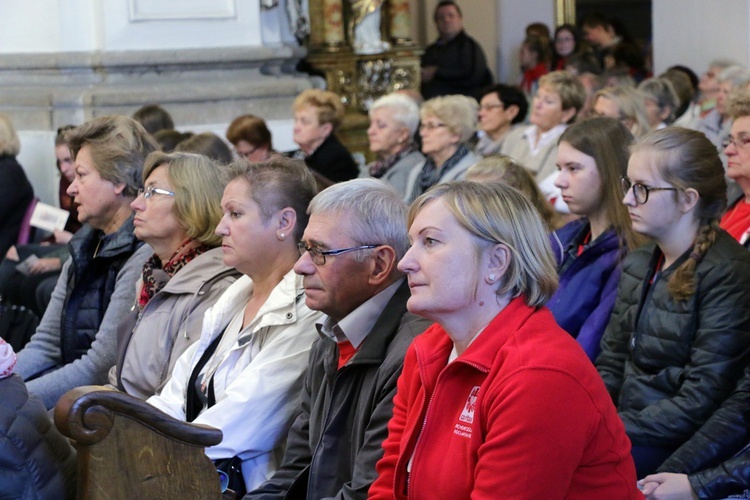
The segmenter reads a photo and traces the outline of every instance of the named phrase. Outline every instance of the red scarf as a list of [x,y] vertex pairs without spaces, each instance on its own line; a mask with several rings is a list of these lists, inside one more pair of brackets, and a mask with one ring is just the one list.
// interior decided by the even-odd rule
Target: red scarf
[[207,245],[203,244],[197,240],[191,239],[184,241],[167,262],[162,267],[162,262],[155,253],[144,263],[142,274],[143,285],[138,301],[139,308],[142,310],[155,294],[159,292],[177,272],[190,262],[194,258],[210,249]]

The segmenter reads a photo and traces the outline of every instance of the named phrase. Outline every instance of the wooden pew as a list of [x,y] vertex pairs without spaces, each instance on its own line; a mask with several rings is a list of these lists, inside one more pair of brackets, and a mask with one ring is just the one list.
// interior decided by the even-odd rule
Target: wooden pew
[[217,470],[204,453],[204,448],[220,443],[222,436],[221,431],[211,427],[178,421],[139,399],[101,386],[84,386],[70,391],[61,398],[54,410],[55,424],[62,434],[71,439],[77,450],[77,499],[129,499],[146,500],[163,498],[198,499],[222,498]]

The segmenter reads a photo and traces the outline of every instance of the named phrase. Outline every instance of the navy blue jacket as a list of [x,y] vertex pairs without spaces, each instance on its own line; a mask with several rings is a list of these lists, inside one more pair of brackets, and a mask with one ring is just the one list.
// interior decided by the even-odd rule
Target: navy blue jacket
[[18,499],[49,499],[72,498],[74,494],[75,468],[75,453],[68,440],[58,432],[41,401],[29,394],[20,376],[14,374],[7,378],[0,380],[0,397],[2,401],[0,408],[0,497]]
[[591,360],[595,360],[600,351],[600,340],[608,323],[615,302],[621,271],[620,263],[626,252],[626,247],[621,247],[619,239],[614,230],[610,229],[585,246],[583,253],[578,256],[578,248],[590,230],[590,226],[585,218],[569,223],[550,235],[553,252],[557,263],[559,278],[559,288],[547,303],[558,324],[575,338],[584,349]]
[[133,217],[131,216],[116,232],[107,235],[86,225],[76,233],[69,243],[72,261],[72,266],[68,278],[67,294],[61,319],[61,365],[70,363],[83,356],[89,349],[98,331],[114,290],[118,274],[130,257],[142,244],[133,233]]

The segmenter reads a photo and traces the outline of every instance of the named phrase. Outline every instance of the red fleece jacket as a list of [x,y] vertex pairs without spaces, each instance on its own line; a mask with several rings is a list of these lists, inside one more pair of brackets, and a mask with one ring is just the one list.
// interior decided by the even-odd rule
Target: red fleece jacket
[[[434,325],[415,340],[407,352],[403,372],[399,380],[388,437],[384,443],[384,456],[377,464],[378,478],[369,491],[371,498],[390,498],[583,499],[628,499],[643,498],[636,486],[636,475],[624,427],[598,373],[576,341],[560,328],[546,308],[533,309],[520,298],[513,300],[454,362],[446,366],[453,344],[440,325]],[[407,474],[407,464],[413,455],[411,474]]]

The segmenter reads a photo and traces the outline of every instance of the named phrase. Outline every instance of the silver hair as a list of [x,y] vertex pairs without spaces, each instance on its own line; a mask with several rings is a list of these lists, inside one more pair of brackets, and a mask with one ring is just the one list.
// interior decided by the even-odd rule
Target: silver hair
[[375,109],[387,108],[392,111],[392,119],[404,126],[409,132],[410,136],[414,135],[418,127],[420,119],[418,106],[413,99],[405,95],[396,93],[392,93],[383,96],[376,100],[372,105],[369,111],[370,115]]
[[[324,190],[312,199],[308,208],[308,214],[315,215],[338,213],[349,217],[348,227],[344,228],[358,245],[379,244],[392,246],[395,251],[397,260],[401,259],[409,248],[408,232],[406,224],[407,207],[399,193],[391,186],[383,181],[372,178],[360,178],[336,184]],[[355,260],[361,261],[366,257],[362,251],[355,254]]]
[[668,124],[674,120],[674,114],[679,104],[679,100],[672,84],[667,78],[650,78],[641,82],[637,90],[642,93],[645,98],[655,101],[660,110],[667,108],[670,110],[670,114],[664,121]]
[[730,82],[734,88],[745,86],[750,80],[750,70],[740,65],[735,65],[726,68],[721,71],[717,77],[717,81],[720,83]]
[[710,62],[708,66],[709,69],[713,67],[719,68],[721,70],[728,68],[728,67],[738,65],[736,61],[729,59],[717,59]]

